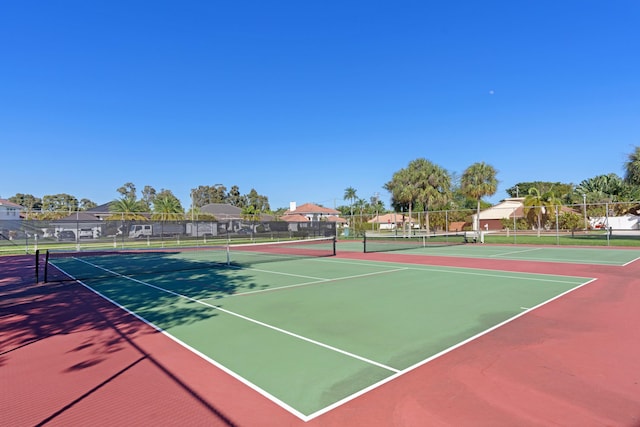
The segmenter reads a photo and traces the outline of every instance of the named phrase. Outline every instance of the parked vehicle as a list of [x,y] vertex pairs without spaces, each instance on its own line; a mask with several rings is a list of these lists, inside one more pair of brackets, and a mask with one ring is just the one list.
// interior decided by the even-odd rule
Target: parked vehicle
[[129,232],[129,238],[159,237],[166,236],[185,235],[185,224],[177,223],[154,223],[152,224],[137,224],[131,225]]
[[58,241],[76,241],[76,236],[74,232],[70,230],[63,230],[58,233],[57,238]]
[[79,239],[93,239],[94,237],[94,231],[90,228],[83,228],[79,230],[78,235]]

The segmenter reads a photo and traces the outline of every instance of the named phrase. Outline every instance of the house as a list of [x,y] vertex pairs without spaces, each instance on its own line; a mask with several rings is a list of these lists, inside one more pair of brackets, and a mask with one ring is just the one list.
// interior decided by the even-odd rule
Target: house
[[290,202],[290,208],[281,217],[282,220],[288,221],[286,217],[290,215],[299,215],[305,217],[307,220],[312,222],[317,221],[329,221],[339,223],[346,223],[346,219],[340,218],[340,212],[335,209],[323,207],[312,203],[306,203],[298,207],[295,202]]
[[336,228],[338,224],[342,225],[346,224],[346,220],[340,217],[340,212],[334,209],[324,207],[311,203],[306,203],[298,207],[295,202],[291,202],[290,207],[279,219],[288,223],[288,231],[302,233],[308,236],[323,236],[336,235]]
[[243,214],[241,208],[230,204],[222,203],[211,203],[203,206],[199,209],[201,213],[212,215],[216,218],[216,221],[219,225],[219,233],[225,233],[240,232],[250,230],[257,231],[257,223],[262,222],[273,221],[273,216],[271,215],[260,213],[259,218],[254,221],[247,220]]
[[0,238],[4,237],[5,238],[11,240],[18,237],[21,229],[22,221],[21,214],[25,209],[24,207],[5,199],[0,199],[0,234],[1,234]]
[[242,209],[236,206],[224,203],[211,203],[203,206],[199,209],[201,213],[209,214],[215,216],[218,221],[225,221],[242,220]]
[[5,199],[0,199],[0,220],[21,220],[20,213],[26,209],[22,206]]
[[[524,198],[508,198],[493,206],[480,212],[479,223],[480,230],[485,231],[489,231],[502,230],[504,227],[503,220],[508,220],[509,224],[513,223],[514,219],[525,217]],[[477,214],[472,214],[473,231],[478,231],[478,225]],[[565,206],[560,206],[560,212],[575,212],[572,208]]]
[[522,217],[524,211],[523,206],[524,198],[508,198],[493,206],[480,212],[478,225],[478,214],[476,213],[472,215],[472,227],[474,231],[483,230],[483,231],[496,230],[502,230],[504,227],[502,221],[506,219],[511,220]]
[[110,207],[113,202],[107,202],[107,203],[88,209],[85,212],[89,213],[101,220],[103,220],[109,217],[114,214],[110,211]]
[[366,222],[373,224],[376,224],[380,230],[388,230],[403,229],[410,223],[412,228],[418,228],[419,226],[418,222],[414,219],[410,221],[409,216],[404,214],[398,213],[388,213],[386,214],[378,215],[371,219]]

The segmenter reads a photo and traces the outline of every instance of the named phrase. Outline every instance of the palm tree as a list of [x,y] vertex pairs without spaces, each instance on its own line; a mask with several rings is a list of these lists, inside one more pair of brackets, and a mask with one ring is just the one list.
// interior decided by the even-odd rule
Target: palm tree
[[346,188],[344,193],[343,200],[349,200],[350,202],[350,212],[352,218],[353,216],[353,205],[354,201],[357,197],[356,193],[356,189],[352,187],[347,187],[349,188]]
[[628,156],[628,160],[625,164],[626,173],[625,174],[625,182],[636,185],[640,185],[640,146],[636,146],[634,151]]
[[411,174],[415,180],[417,190],[417,198],[422,204],[426,212],[425,225],[426,229],[430,230],[429,211],[430,207],[444,206],[451,198],[451,178],[448,172],[443,168],[423,158],[420,158],[410,162],[409,167]]
[[537,223],[537,233],[539,238],[544,218],[545,222],[550,215],[555,215],[557,207],[561,205],[561,201],[556,197],[552,191],[540,195],[538,188],[532,187],[529,190],[527,195],[524,200],[524,210],[531,223],[535,219]]
[[482,162],[477,162],[468,167],[463,173],[461,180],[461,192],[466,196],[477,201],[477,208],[476,223],[474,227],[478,232],[480,229],[480,203],[483,196],[491,196],[496,193],[498,182],[496,178],[497,171],[492,166]]
[[537,223],[538,237],[540,233],[541,218],[542,214],[542,204],[543,204],[541,195],[538,189],[532,186],[529,190],[527,195],[524,200],[524,209],[529,220],[537,219]]
[[143,208],[141,204],[133,198],[129,197],[122,197],[122,198],[112,201],[109,206],[111,214],[107,219],[122,220],[147,220],[142,214]]
[[174,220],[179,220],[184,219],[184,211],[179,200],[175,197],[169,194],[166,194],[159,196],[154,199],[152,219],[161,221]]
[[392,180],[382,186],[392,194],[392,204],[396,205],[399,204],[408,204],[409,216],[411,222],[412,210],[413,205],[417,198],[418,192],[416,187],[414,178],[412,175],[412,171],[407,168],[404,168],[394,173]]

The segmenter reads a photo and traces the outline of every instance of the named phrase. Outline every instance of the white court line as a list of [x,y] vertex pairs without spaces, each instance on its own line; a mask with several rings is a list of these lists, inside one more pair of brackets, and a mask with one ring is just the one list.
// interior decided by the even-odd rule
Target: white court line
[[487,256],[489,257],[497,257],[504,256],[508,255],[521,253],[535,251],[543,249],[541,248],[528,248],[530,249],[525,249],[516,251],[512,251],[501,253],[490,255]]
[[[93,292],[97,294],[158,330],[174,341],[198,355],[212,364],[258,392],[302,420],[307,422],[381,386],[403,375],[492,331],[514,320],[523,315],[588,284],[596,280],[584,278],[588,281],[578,284],[574,282],[539,279],[539,280],[563,283],[570,283],[577,286],[531,308],[521,307],[524,311],[496,325],[423,360],[403,370],[388,367],[358,356],[352,355],[361,360],[381,367],[395,373],[390,376],[309,415],[305,415],[269,393],[195,349],[143,318],[98,292],[80,281],[77,281]],[[94,266],[126,279],[202,304],[238,317],[245,318],[244,316],[229,311],[177,293],[109,270],[96,265]],[[506,275],[488,274],[469,272],[465,272],[463,268],[452,270],[429,268],[415,268],[407,267],[403,270],[433,271],[439,272],[522,279],[523,277],[513,277]],[[379,267],[379,264],[369,264],[365,262],[348,262],[323,260],[323,262],[333,262],[362,265],[367,265]],[[528,280],[538,280],[526,275],[544,276],[544,274],[534,273],[520,273]],[[282,332],[313,343],[316,342],[283,330]],[[265,323],[264,327],[279,329]],[[318,345],[331,349],[332,347],[318,343]],[[351,355],[351,353],[345,352],[337,350],[346,355]],[[252,319],[246,318],[246,320],[261,323]],[[93,265],[81,259],[77,260]],[[558,274],[554,277],[563,277]],[[399,271],[394,269],[389,271]],[[70,277],[74,277],[65,273]]]
[[227,298],[237,296],[243,296],[251,294],[258,293],[274,291],[285,289],[307,286],[316,284],[334,282],[338,281],[358,278],[385,274],[394,272],[403,271],[407,270],[409,268],[396,268],[377,272],[365,273],[357,275],[347,276],[329,279],[320,279],[315,281],[299,283],[300,284],[287,285],[278,287],[274,287],[266,289],[256,290],[232,294],[227,296]]
[[[361,260],[349,261],[328,260],[324,260],[320,262],[333,262],[341,264],[366,265],[380,267],[380,263],[392,265],[407,265],[406,270],[411,270],[433,272],[440,272],[456,274],[476,275],[480,276],[489,277],[523,279],[537,281],[565,283],[576,283],[572,281],[567,282],[556,280],[538,279],[530,276],[545,276],[558,278],[563,277],[575,278],[588,280],[592,278],[578,276],[555,274],[528,272],[516,272],[504,270],[488,269],[473,267],[450,267],[455,270],[448,269],[444,267],[438,268],[438,266],[429,266],[417,264],[405,264],[394,261],[376,261],[370,264],[365,260],[362,262],[356,262]],[[511,276],[508,274],[518,274],[521,276]],[[493,273],[480,273],[484,271],[495,272]],[[505,273],[503,274],[493,274],[497,272]]]
[[572,288],[554,297],[526,310],[487,329],[431,356],[401,371],[363,389],[349,396],[307,416],[305,421],[309,421],[342,405],[387,383],[440,357],[505,325],[528,313],[586,285],[597,279],[591,279]]
[[240,314],[206,302],[152,284],[132,277],[121,274],[79,258],[73,258],[96,268],[100,269],[114,275],[170,294],[208,307],[213,308],[225,313],[262,326],[293,337],[333,351],[364,362],[384,369],[393,372],[399,372],[399,370],[355,354],[303,336],[295,333]]
[[640,257],[639,257],[637,258],[636,258],[622,265],[622,266],[626,266],[640,259]]

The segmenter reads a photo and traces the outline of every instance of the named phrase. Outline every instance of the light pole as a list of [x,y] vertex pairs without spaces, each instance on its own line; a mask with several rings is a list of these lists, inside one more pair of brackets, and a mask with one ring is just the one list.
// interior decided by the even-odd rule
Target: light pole
[[[193,190],[192,188],[190,193],[191,205],[191,218],[192,224],[194,221],[194,203]],[[193,228],[193,225],[192,226]]]
[[584,193],[582,194],[583,198],[583,204],[584,222],[584,227],[585,233],[586,233],[588,229],[587,222],[586,202],[586,194]]
[[[375,192],[373,198],[372,198],[375,205],[376,214],[375,219],[376,223],[378,224],[377,228],[380,229],[379,219],[378,214],[378,205],[379,193],[377,192]],[[374,222],[374,229],[376,224]]]

